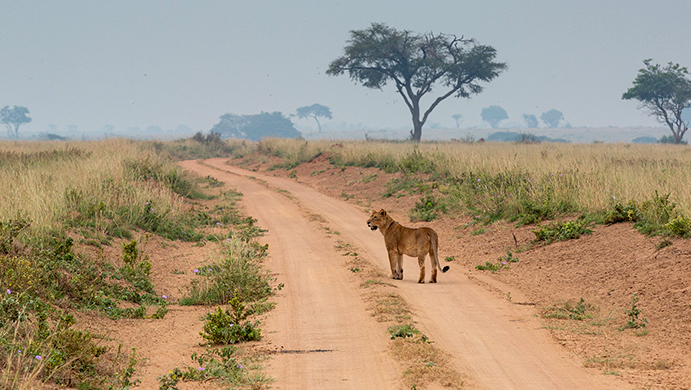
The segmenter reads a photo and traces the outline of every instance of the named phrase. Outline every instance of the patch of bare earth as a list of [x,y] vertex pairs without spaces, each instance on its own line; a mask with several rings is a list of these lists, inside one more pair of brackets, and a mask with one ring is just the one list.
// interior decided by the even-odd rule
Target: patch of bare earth
[[[574,240],[545,245],[532,245],[534,225],[518,227],[510,223],[501,222],[486,226],[470,226],[471,219],[442,217],[431,223],[408,223],[408,211],[420,197],[410,195],[381,198],[387,183],[399,174],[387,174],[375,168],[335,167],[323,155],[290,171],[280,170],[267,171],[272,162],[261,163],[256,157],[229,162],[272,176],[286,177],[294,171],[293,180],[328,195],[359,206],[364,210],[384,208],[393,212],[394,218],[407,226],[430,226],[439,232],[442,258],[453,255],[452,270],[464,272],[470,280],[509,302],[530,308],[543,327],[549,329],[553,338],[581,365],[589,368],[605,377],[619,377],[638,389],[691,389],[691,267],[691,242],[687,240],[673,240],[673,245],[660,249],[656,246],[662,239],[645,237],[627,223],[608,226],[594,226],[592,234]],[[578,303],[582,297],[588,308],[588,317],[582,320],[549,318],[542,316],[547,308]],[[520,261],[494,273],[476,270],[475,266],[489,261],[495,263],[509,251]],[[646,324],[645,328],[623,329],[628,321],[634,293],[638,296],[639,322]],[[415,268],[414,260],[407,258],[405,268]]]

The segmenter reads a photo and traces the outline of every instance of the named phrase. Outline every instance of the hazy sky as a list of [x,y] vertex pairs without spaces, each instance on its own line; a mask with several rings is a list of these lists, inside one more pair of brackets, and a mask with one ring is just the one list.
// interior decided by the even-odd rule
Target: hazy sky
[[[317,103],[331,107],[335,122],[362,123],[372,127],[411,127],[410,113],[391,85],[379,92],[353,83],[346,75],[335,77],[324,75],[329,63],[341,55],[351,30],[367,28],[373,22],[383,22],[392,27],[420,32],[432,31],[460,35],[497,48],[497,60],[508,63],[508,70],[485,87],[485,91],[468,99],[448,98],[435,110],[428,122],[454,127],[453,114],[459,113],[464,116],[463,126],[483,126],[479,111],[490,105],[501,105],[508,113],[510,122],[522,122],[522,114],[540,115],[551,108],[559,109],[572,126],[618,126],[657,125],[634,102],[621,100],[647,57],[662,65],[672,61],[691,68],[691,0],[558,0],[338,1],[142,1],[56,1],[0,1],[0,106],[22,105],[29,108],[33,122],[21,129],[28,132],[48,131],[48,124],[56,124],[60,133],[73,123],[82,131],[103,132],[104,125],[114,125],[116,132],[130,126],[174,128],[183,123],[195,130],[209,130],[224,113],[245,114],[280,111],[288,116],[298,107]],[[295,119],[296,124],[313,125],[308,121]]]

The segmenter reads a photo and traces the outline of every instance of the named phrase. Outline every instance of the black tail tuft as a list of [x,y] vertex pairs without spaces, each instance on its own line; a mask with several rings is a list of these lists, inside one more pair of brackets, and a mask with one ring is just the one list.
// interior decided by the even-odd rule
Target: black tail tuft
[[443,274],[444,273],[448,271],[450,267],[449,266],[445,266],[442,270]]

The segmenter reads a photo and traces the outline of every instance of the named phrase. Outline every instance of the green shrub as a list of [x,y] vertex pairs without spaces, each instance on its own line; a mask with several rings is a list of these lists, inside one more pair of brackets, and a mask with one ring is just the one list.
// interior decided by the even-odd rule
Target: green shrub
[[388,331],[392,340],[398,338],[411,338],[420,333],[412,324],[401,324],[397,325],[389,326]]
[[603,220],[603,223],[608,225],[623,222],[637,222],[641,217],[641,213],[638,206],[636,202],[631,201],[624,205],[618,202],[614,205],[612,210],[606,214]]
[[241,299],[236,288],[233,299],[229,302],[230,310],[226,309],[225,311],[218,307],[216,313],[211,313],[206,316],[206,321],[200,334],[204,338],[215,344],[232,344],[240,342],[261,340],[261,331],[259,327],[259,321],[252,323],[246,319],[256,313],[252,309],[247,308]]
[[590,222],[584,218],[576,221],[553,222],[546,226],[541,226],[532,232],[537,236],[533,242],[544,242],[546,245],[556,241],[562,241],[580,238],[581,235],[593,233],[591,229],[587,228]]
[[411,222],[423,221],[424,222],[429,222],[437,219],[437,212],[445,212],[445,207],[438,202],[436,198],[432,195],[427,195],[420,198],[420,199],[414,206],[411,210],[409,216]]
[[668,222],[664,226],[669,235],[683,237],[689,237],[691,230],[691,221],[687,218],[683,216],[679,215]]

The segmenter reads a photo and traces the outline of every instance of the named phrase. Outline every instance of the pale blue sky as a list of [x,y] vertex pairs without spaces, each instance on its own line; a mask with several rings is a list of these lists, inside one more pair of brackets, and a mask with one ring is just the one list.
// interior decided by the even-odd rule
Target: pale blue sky
[[[103,125],[112,124],[117,132],[130,126],[174,128],[182,124],[207,132],[223,113],[254,114],[264,111],[281,111],[288,116],[298,107],[318,103],[331,107],[335,122],[363,123],[372,127],[410,127],[410,113],[391,86],[379,92],[356,85],[346,76],[332,77],[323,74],[329,63],[341,54],[350,30],[366,28],[373,22],[384,22],[395,28],[423,32],[432,31],[460,35],[497,48],[498,60],[508,63],[508,70],[471,99],[447,99],[435,110],[429,121],[453,128],[452,114],[459,113],[464,117],[463,126],[483,126],[479,111],[490,105],[500,105],[509,113],[509,122],[522,122],[522,114],[539,114],[557,108],[573,126],[618,126],[657,125],[631,101],[623,101],[620,96],[628,89],[646,57],[663,64],[671,61],[691,67],[691,0],[615,0],[387,1],[128,1],[0,1],[0,106],[22,105],[29,108],[33,122],[22,129],[31,132],[48,131],[48,124],[55,124],[62,133],[70,123],[79,126],[79,130],[103,133]],[[306,120],[294,120],[300,125],[314,125]]]

